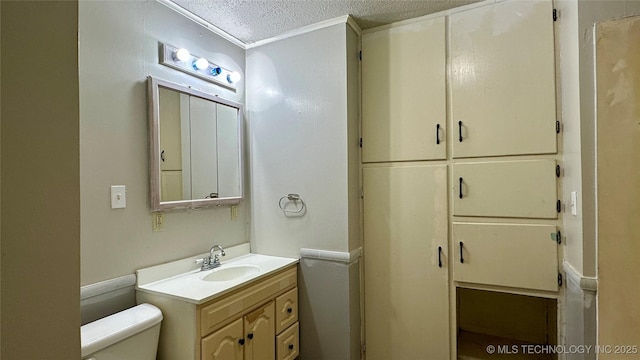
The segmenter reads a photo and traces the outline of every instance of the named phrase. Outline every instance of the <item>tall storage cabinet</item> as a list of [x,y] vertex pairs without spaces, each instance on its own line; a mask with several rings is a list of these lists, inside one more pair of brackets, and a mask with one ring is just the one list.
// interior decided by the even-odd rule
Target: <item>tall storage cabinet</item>
[[[412,21],[364,33],[362,40],[362,157],[364,238],[365,355],[368,360],[398,358],[491,358],[485,349],[492,342],[557,344],[557,306],[559,300],[560,219],[558,196],[560,171],[558,159],[553,25],[551,1],[507,1],[479,6],[442,17]],[[515,314],[526,312],[515,321],[504,314]]]
[[364,213],[364,233],[367,242],[365,249],[365,319],[367,343],[367,360],[418,359],[429,353],[435,359],[449,359],[449,334],[445,330],[449,325],[449,297],[448,293],[447,240],[448,222],[446,210],[447,198],[446,180],[447,176],[446,165],[385,165],[363,168],[364,189],[367,195]]

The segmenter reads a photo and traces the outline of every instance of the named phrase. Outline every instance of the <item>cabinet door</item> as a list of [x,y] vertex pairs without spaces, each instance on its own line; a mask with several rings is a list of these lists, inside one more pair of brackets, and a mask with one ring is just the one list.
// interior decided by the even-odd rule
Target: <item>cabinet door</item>
[[430,166],[422,165],[418,166],[404,165],[400,166],[368,167],[363,169],[364,193],[364,241],[365,331],[368,360],[411,359],[449,359],[449,311],[447,237],[448,233],[447,190],[447,165]]
[[201,349],[202,347],[202,360],[243,360],[243,345],[246,341],[243,337],[243,319],[239,319],[202,339]]
[[453,151],[454,158],[506,155],[556,153],[556,132],[554,39],[551,1],[510,1],[485,6],[450,15],[451,110]]
[[454,277],[455,281],[513,287],[553,291],[557,291],[558,258],[557,253],[558,243],[551,237],[557,231],[554,225],[506,224],[482,224],[452,223],[452,236],[454,247],[458,252],[454,261]]
[[446,158],[445,129],[446,120],[445,76],[445,25],[444,18],[437,18],[365,34],[362,39],[362,107],[363,111],[362,150],[363,162],[376,162],[440,159]]
[[273,360],[275,353],[275,346],[274,301],[244,316],[244,328],[246,340],[245,355],[245,360]]
[[557,208],[557,189],[556,164],[554,160],[529,160],[521,161],[486,162],[474,163],[457,163],[453,165],[453,208],[453,216],[472,216],[556,219],[558,215]]

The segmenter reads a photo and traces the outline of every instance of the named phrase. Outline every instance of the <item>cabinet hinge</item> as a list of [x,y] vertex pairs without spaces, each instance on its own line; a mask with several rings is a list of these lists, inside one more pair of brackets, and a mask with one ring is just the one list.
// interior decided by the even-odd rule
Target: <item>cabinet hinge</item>
[[557,9],[553,9],[552,12],[552,17],[554,22],[557,21],[558,17],[557,13]]
[[559,134],[561,129],[560,121],[556,121],[556,133]]
[[560,213],[562,210],[562,205],[561,200],[557,200],[556,207],[557,212]]
[[556,177],[558,177],[558,179],[561,175],[561,169],[560,165],[556,165],[555,174],[556,172]]
[[562,242],[562,235],[560,231],[555,232],[557,233],[551,233],[551,239],[559,244],[563,243]]
[[558,273],[557,282],[558,282],[558,286],[562,286],[563,284],[563,277],[561,273]]
[[362,51],[359,51],[359,52],[358,56],[360,61],[362,60]]
[[363,140],[361,137],[359,140],[359,147],[362,148],[363,144]]

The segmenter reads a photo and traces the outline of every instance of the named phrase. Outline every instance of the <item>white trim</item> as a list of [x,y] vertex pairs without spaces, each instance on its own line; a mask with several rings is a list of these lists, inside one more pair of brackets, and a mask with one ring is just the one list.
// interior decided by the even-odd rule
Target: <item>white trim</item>
[[383,30],[393,28],[427,20],[437,18],[454,14],[481,7],[493,4],[508,1],[506,0],[486,0],[480,2],[468,4],[463,6],[453,8],[434,13],[429,14],[422,16],[394,22],[389,24],[383,25],[376,27],[363,30],[361,34],[366,34]]
[[207,29],[235,45],[241,48],[246,50],[247,48],[246,44],[237,38],[231,35],[219,28],[202,18],[187,10],[181,7],[175,3],[169,0],[156,0],[156,1],[182,15]]
[[[292,30],[276,36],[254,42],[255,43],[246,44],[246,49],[249,49],[285,39],[300,35],[325,28],[336,25],[346,23],[353,27],[353,24],[349,23],[350,15],[344,15],[335,18],[326,20],[313,24]],[[355,24],[355,23],[352,19],[352,23]],[[357,29],[353,28],[355,29],[357,33]]]
[[133,287],[136,283],[136,275],[134,274],[127,275],[80,287],[80,299],[82,300],[100,295],[128,287]]
[[347,15],[346,23],[355,31],[358,36],[361,36],[362,34],[362,30],[353,18],[349,15]]
[[323,250],[317,249],[301,248],[300,251],[301,258],[323,260],[339,262],[344,263],[351,263],[359,259],[361,256],[362,249],[358,248],[350,252],[343,252]]
[[596,292],[598,287],[598,282],[597,278],[593,277],[585,277],[569,263],[565,260],[563,263],[563,269],[565,272],[568,280],[579,286],[583,290]]

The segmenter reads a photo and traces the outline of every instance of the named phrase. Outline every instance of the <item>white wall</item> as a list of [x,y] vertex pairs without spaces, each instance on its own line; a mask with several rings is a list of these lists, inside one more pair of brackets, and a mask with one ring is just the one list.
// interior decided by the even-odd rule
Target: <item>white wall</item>
[[[260,253],[294,257],[299,257],[299,248],[310,248],[348,252],[349,242],[348,189],[346,35],[346,24],[340,24],[247,50],[247,110],[250,129],[252,214],[252,248]],[[278,206],[279,199],[289,193],[299,193],[308,206],[303,217],[286,217]]]
[[[245,91],[242,81],[234,92],[158,64],[158,41],[184,47],[197,54],[244,75],[245,51],[155,1],[81,1],[79,5],[80,144],[81,218],[81,281],[83,285],[132,273],[137,269],[207,251],[213,244],[230,245],[248,241],[248,200],[240,204],[238,221],[231,221],[230,208],[224,207],[190,211],[169,212],[165,214],[165,231],[152,232],[152,218],[149,205],[148,146],[146,77],[150,75],[186,85],[244,104]],[[127,208],[111,210],[109,194],[111,185],[127,185]]]
[[[359,36],[346,24],[342,23],[263,45],[247,50],[247,108],[250,131],[252,214],[252,249],[259,253],[295,257],[300,257],[300,248],[347,252],[359,247],[359,110]],[[344,263],[302,258],[299,279],[301,359],[360,359],[360,270],[358,261]],[[299,193],[307,205],[307,212],[301,217],[286,217],[278,206],[279,199],[289,193]]]
[[2,282],[2,344],[0,356],[5,359],[78,359],[80,355],[79,271],[80,261],[80,191],[78,129],[79,120],[78,105],[77,39],[78,1],[1,1],[2,33],[2,110],[2,172],[1,186],[2,236]]

